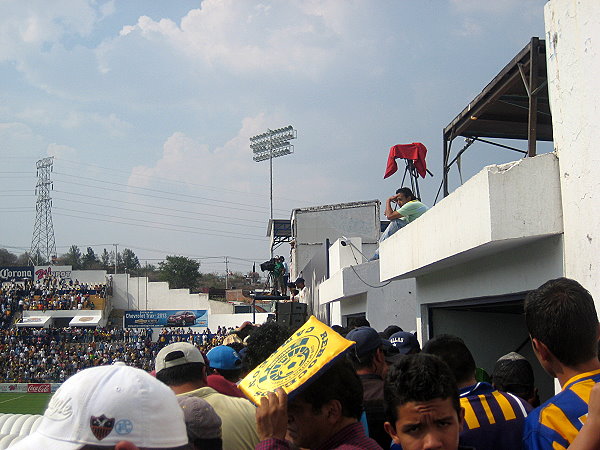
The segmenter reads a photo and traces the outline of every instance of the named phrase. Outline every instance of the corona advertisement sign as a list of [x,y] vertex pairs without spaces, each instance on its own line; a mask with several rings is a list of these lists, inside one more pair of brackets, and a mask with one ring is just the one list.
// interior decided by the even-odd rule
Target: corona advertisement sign
[[266,360],[246,376],[238,386],[249,399],[258,405],[261,397],[265,396],[278,388],[282,388],[288,395],[299,388],[336,358],[355,342],[346,339],[321,322],[312,315],[309,320],[289,338]]

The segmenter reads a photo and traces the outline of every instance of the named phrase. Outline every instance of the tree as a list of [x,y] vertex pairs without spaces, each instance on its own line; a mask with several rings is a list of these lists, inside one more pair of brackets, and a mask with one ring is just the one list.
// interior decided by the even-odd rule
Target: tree
[[3,248],[0,248],[0,265],[5,266],[9,266],[16,265],[17,259],[17,255],[14,254],[7,250]]
[[171,289],[187,288],[193,290],[196,288],[200,275],[199,271],[200,263],[194,260],[183,256],[167,256],[165,261],[159,263],[160,277],[162,281],[167,281]]
[[135,254],[131,249],[125,248],[122,253],[121,258],[125,269],[130,273],[137,274],[140,268],[140,264],[138,258]]
[[85,269],[95,269],[100,268],[100,262],[94,251],[91,247],[88,247],[86,254],[82,256],[81,261],[82,267]]
[[102,266],[102,268],[108,271],[110,269],[110,265],[111,259],[110,255],[106,248],[104,248],[102,254],[100,258],[100,262]]
[[30,256],[29,252],[24,252],[23,254],[19,255],[16,261],[15,260],[15,265],[20,266],[28,266],[30,263]]
[[81,262],[82,260],[82,255],[80,250],[77,245],[73,245],[69,248],[68,252],[60,256],[58,259],[59,264],[68,265],[72,266],[72,270],[80,270],[82,266]]

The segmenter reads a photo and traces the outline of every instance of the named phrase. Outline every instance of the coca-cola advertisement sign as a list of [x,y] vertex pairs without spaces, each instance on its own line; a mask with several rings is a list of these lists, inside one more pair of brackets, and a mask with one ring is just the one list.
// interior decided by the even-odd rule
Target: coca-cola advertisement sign
[[33,384],[32,385],[31,383],[27,385],[27,392],[30,393],[50,393],[51,391],[51,386],[49,383]]
[[27,279],[33,279],[34,271],[34,267],[30,266],[16,266],[14,267],[0,267],[0,281],[20,280]]

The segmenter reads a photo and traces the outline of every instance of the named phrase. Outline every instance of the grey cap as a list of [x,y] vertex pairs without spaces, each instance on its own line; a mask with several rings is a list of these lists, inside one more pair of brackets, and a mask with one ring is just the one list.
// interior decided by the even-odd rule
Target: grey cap
[[[204,364],[205,362],[200,350],[190,343],[184,342],[177,342],[163,347],[158,353],[155,360],[155,367],[156,373],[164,369],[190,363],[200,363]],[[175,359],[165,360],[168,355],[175,352],[182,352],[181,356]]]
[[196,397],[183,395],[177,397],[179,404],[183,411],[185,420],[188,437],[191,443],[198,440],[222,438],[222,421],[213,408],[206,400]]

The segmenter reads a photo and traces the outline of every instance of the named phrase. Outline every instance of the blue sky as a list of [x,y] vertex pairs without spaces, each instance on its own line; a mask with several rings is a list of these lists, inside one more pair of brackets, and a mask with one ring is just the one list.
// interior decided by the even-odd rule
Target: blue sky
[[[384,199],[398,187],[400,175],[382,180],[390,145],[422,141],[428,148],[428,164],[435,177],[420,182],[424,203],[432,204],[441,180],[442,130],[533,36],[544,37],[543,0],[421,0],[312,0],[260,1],[245,0],[163,1],[5,0],[0,3],[0,205],[0,245],[19,253],[30,246],[35,214],[35,161],[49,155],[55,155],[53,205],[55,235],[59,254],[73,244],[101,251],[113,243],[132,248],[142,261],[154,262],[169,253],[198,257],[226,255],[261,262],[268,258],[267,223],[269,215],[268,162],[254,163],[247,138],[271,128],[293,125],[298,131],[294,154],[274,160],[275,217],[289,218],[292,208],[350,201]],[[463,159],[463,178],[467,178],[487,164],[514,160],[515,153],[474,145]],[[201,271],[223,271],[222,259],[204,259]],[[230,268],[247,272],[252,263],[236,259]]]

